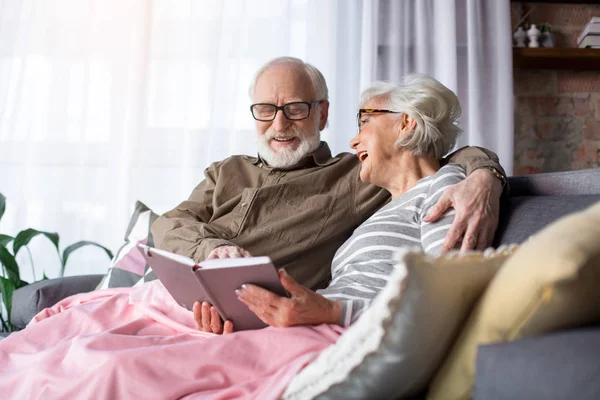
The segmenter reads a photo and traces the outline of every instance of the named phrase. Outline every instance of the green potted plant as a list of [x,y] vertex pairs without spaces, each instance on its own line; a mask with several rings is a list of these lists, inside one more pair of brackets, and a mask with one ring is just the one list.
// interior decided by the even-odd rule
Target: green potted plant
[[[79,248],[90,245],[99,247],[104,250],[111,260],[113,256],[111,251],[105,247],[97,243],[89,241],[79,241],[68,246],[60,253],[59,238],[58,233],[52,232],[39,231],[35,229],[29,228],[20,232],[14,237],[0,233],[0,289],[2,302],[6,311],[6,314],[0,305],[0,331],[7,332],[11,332],[17,329],[10,322],[12,303],[12,295],[15,290],[31,283],[20,278],[20,267],[16,258],[17,254],[24,249],[28,254],[35,282],[35,273],[32,255],[28,246],[31,240],[37,236],[43,236],[50,240],[56,249],[61,267],[60,272],[60,278],[64,275],[65,268],[70,255]],[[0,221],[6,209],[6,197],[0,193]],[[48,279],[44,272],[42,280]]]

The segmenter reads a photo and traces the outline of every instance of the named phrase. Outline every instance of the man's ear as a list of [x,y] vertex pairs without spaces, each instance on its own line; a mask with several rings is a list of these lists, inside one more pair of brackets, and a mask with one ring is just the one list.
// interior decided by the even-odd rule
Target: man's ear
[[319,104],[320,110],[319,131],[321,131],[324,129],[328,119],[328,117],[329,101],[325,100],[324,100]]
[[400,118],[400,135],[403,136],[413,131],[416,127],[416,120],[409,115],[405,113],[403,113]]

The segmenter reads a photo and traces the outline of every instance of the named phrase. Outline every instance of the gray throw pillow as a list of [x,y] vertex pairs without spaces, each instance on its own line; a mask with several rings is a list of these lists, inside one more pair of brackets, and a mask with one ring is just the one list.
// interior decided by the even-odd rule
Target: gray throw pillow
[[153,223],[159,216],[142,202],[136,201],[135,208],[125,235],[125,243],[120,247],[111,263],[109,270],[96,289],[102,289],[120,287],[132,287],[140,281],[148,281],[156,279],[156,277],[147,264],[141,254],[136,247],[137,244],[144,244],[150,246],[154,245],[152,234],[150,229]]
[[292,380],[283,396],[285,400],[314,398],[321,399],[362,399],[401,398],[418,393],[425,389],[446,353],[472,306],[500,267],[513,251],[513,247],[497,251],[475,252],[460,255],[456,253],[435,258],[407,250],[399,250],[394,270],[386,286],[371,305],[334,345],[327,348]]

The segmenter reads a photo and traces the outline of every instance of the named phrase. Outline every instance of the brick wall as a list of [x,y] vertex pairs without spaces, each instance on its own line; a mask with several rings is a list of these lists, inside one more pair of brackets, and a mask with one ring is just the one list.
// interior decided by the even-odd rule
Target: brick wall
[[[514,175],[571,170],[596,167],[600,166],[599,156],[600,150],[600,71],[542,70],[514,68],[515,115],[515,140]],[[540,28],[543,23],[550,24],[555,35],[555,47],[576,47],[577,37],[591,16],[600,16],[600,5],[576,4],[511,3],[513,27],[518,21],[517,16],[519,4],[523,4],[524,11],[535,6],[525,23],[536,23]]]

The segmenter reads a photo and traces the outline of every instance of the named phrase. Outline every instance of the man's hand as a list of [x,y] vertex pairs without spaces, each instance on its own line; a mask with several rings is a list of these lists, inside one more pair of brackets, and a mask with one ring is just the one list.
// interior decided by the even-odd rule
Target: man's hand
[[324,323],[339,324],[341,309],[340,303],[331,301],[299,284],[283,270],[279,270],[279,276],[283,286],[290,294],[292,298],[281,297],[267,290],[251,284],[244,285],[236,292],[238,299],[248,306],[262,321],[271,326],[280,327],[286,327],[298,325],[316,325]]
[[237,246],[220,246],[212,250],[208,255],[206,259],[227,258],[236,258],[251,257],[251,254],[247,251]]
[[447,189],[439,200],[432,208],[424,220],[426,222],[432,222],[440,218],[448,208],[454,207],[456,214],[454,221],[446,237],[441,250],[443,254],[454,248],[458,241],[462,238],[461,252],[472,249],[483,250],[491,244],[499,221],[500,199],[502,192],[502,185],[499,179],[485,169],[478,169],[463,181]]
[[227,334],[233,332],[233,325],[231,321],[227,321],[223,324],[221,319],[215,307],[206,302],[201,303],[197,300],[193,306],[194,319],[199,330],[219,334]]

